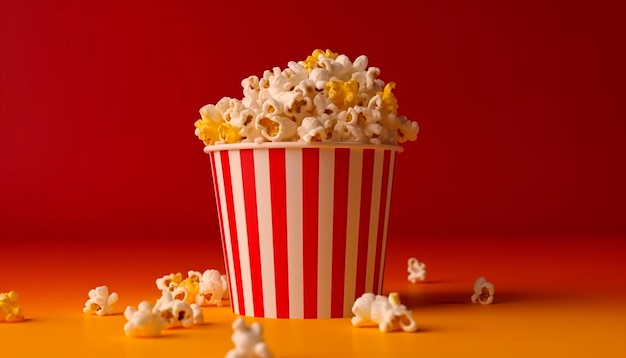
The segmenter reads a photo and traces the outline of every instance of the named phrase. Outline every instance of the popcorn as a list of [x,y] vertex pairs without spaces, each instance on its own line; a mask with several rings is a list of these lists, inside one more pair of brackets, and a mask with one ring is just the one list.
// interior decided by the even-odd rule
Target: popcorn
[[[194,123],[196,136],[207,146],[227,143],[250,142],[260,143],[293,141],[306,142],[322,141],[351,142],[394,145],[416,140],[419,129],[418,123],[398,114],[398,101],[394,93],[396,82],[386,83],[379,78],[381,71],[376,67],[368,67],[368,59],[364,54],[352,61],[346,55],[317,49],[303,61],[290,61],[285,69],[277,67],[264,71],[262,77],[250,76],[241,81],[243,96],[242,100],[225,97],[219,100],[215,105],[207,104],[200,109],[201,118]],[[357,115],[354,119],[350,118],[356,111]]]
[[179,327],[183,327],[188,328],[195,324],[200,324],[205,321],[200,308],[197,304],[187,304],[184,300],[175,299],[172,293],[167,291],[164,291],[160,299],[156,303],[153,309],[153,313],[161,317],[166,323],[166,328]]
[[99,286],[94,289],[91,289],[88,294],[89,299],[85,302],[83,310],[84,313],[92,315],[97,315],[101,316],[108,315],[113,313],[113,306],[118,300],[118,294],[114,292],[109,295],[108,286]]
[[479,277],[474,284],[474,293],[471,298],[472,303],[489,304],[493,303],[494,293],[494,288],[493,284],[487,281],[485,277]]
[[355,316],[351,320],[352,325],[358,327],[377,324],[381,332],[389,332],[400,329],[406,332],[414,332],[418,328],[411,311],[407,310],[406,306],[400,304],[399,295],[394,292],[387,297],[380,295],[375,295],[372,293],[365,293],[353,303],[352,311]]
[[197,271],[190,270],[188,273],[188,277],[179,283],[177,287],[171,292],[174,298],[185,302],[189,304],[203,301],[203,297],[199,295],[200,289],[199,284],[202,274]]
[[222,300],[224,298],[228,298],[228,284],[226,275],[221,275],[219,271],[212,269],[204,271],[200,280],[200,293],[202,300],[199,304],[201,305],[205,303],[212,305],[221,306],[223,305]]
[[163,329],[167,323],[160,315],[154,313],[152,304],[146,300],[139,303],[137,310],[131,306],[127,306],[124,312],[124,315],[127,320],[124,326],[124,331],[127,336],[142,337],[157,336],[161,334]]
[[425,267],[427,266],[423,263],[420,263],[417,259],[412,257],[408,259],[408,268],[407,270],[409,274],[408,279],[411,283],[415,283],[418,279],[422,281],[425,280],[426,272]]
[[24,316],[21,308],[18,304],[19,295],[14,291],[10,291],[6,293],[0,293],[0,322],[19,322],[24,320]]
[[232,324],[233,333],[231,339],[235,347],[228,352],[225,357],[228,358],[269,358],[273,357],[262,337],[262,327],[258,322],[252,323],[250,326],[246,325],[245,321],[242,317],[238,317]]
[[156,287],[162,291],[166,291],[173,292],[178,286],[182,281],[182,274],[180,273],[176,274],[172,273],[156,279]]

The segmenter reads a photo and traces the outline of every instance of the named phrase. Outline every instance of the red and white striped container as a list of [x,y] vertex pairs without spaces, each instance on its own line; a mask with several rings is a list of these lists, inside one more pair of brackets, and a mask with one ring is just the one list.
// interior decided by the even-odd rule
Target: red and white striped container
[[207,146],[205,152],[210,156],[222,241],[223,252],[229,285],[231,307],[234,313],[245,316],[272,318],[335,318],[350,317],[352,304],[364,291],[381,294],[388,222],[395,158],[402,148],[393,146],[341,143],[314,143],[283,142],[258,144],[247,143]]

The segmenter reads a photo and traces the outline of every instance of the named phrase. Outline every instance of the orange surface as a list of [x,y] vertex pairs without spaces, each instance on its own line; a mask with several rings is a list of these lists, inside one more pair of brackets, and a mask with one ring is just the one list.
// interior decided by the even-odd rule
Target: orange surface
[[[264,325],[266,341],[276,357],[363,357],[404,356],[429,357],[626,357],[626,259],[625,238],[611,237],[564,238],[502,237],[390,239],[384,285],[385,292],[398,291],[404,303],[412,309],[420,327],[416,333],[383,333],[374,328],[353,328],[348,319],[322,320],[280,320],[247,318],[247,322],[258,321]],[[232,346],[230,325],[235,317],[228,308],[203,308],[207,324],[196,328],[168,330],[162,338],[135,339],[125,336],[122,327],[126,320],[121,313],[127,304],[135,306],[141,300],[157,300],[158,291],[154,283],[155,278],[171,272],[212,268],[223,269],[218,239],[169,237],[156,239],[118,238],[28,239],[15,237],[4,242],[0,264],[0,293],[14,289],[21,295],[20,303],[28,320],[22,323],[0,324],[0,357],[47,357],[58,356],[87,357],[223,357]],[[101,317],[84,315],[81,311],[89,289],[104,284],[121,296],[114,316]],[[495,304],[485,306],[470,304],[474,279],[482,275],[495,284]],[[413,255],[427,264],[427,281],[412,284],[406,280],[406,259]]]

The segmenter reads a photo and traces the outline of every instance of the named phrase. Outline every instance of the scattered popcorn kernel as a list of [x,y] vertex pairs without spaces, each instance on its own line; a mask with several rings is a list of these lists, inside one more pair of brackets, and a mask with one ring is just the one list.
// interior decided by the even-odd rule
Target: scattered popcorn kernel
[[166,321],[166,328],[181,327],[188,328],[195,324],[199,324],[204,322],[204,319],[198,305],[195,309],[191,306],[196,304],[189,305],[184,301],[175,299],[172,293],[165,291],[155,305],[152,311]]
[[233,332],[231,339],[235,347],[226,354],[226,358],[271,358],[273,356],[266,345],[262,336],[262,327],[257,321],[248,326],[242,317],[238,317],[232,325]]
[[423,263],[420,263],[417,259],[412,257],[408,261],[408,279],[411,283],[415,283],[418,279],[422,281],[425,280],[426,272],[425,267],[427,266]]
[[355,301],[351,311],[356,315],[351,320],[352,325],[358,327],[365,326],[378,325],[381,332],[389,332],[398,330],[402,330],[406,332],[413,332],[417,330],[417,325],[410,310],[400,303],[399,295],[394,292],[387,297],[380,295],[375,295],[372,293],[365,293]]
[[0,322],[19,322],[24,320],[24,316],[21,308],[18,304],[19,295],[14,291],[10,291],[6,293],[0,293]]
[[203,298],[200,304],[201,305],[205,303],[210,305],[223,306],[222,299],[228,298],[228,284],[226,275],[221,275],[218,270],[210,269],[203,272],[200,282],[200,294]]
[[85,303],[83,310],[84,313],[92,315],[97,315],[101,316],[113,314],[113,306],[118,300],[118,294],[114,292],[109,294],[108,287],[106,286],[100,286],[93,289],[91,289],[88,294],[89,299]]
[[159,290],[173,292],[178,285],[182,282],[182,273],[169,273],[171,274],[156,279],[156,285]]
[[471,298],[472,303],[489,304],[493,303],[494,293],[494,288],[493,284],[487,281],[485,277],[479,277],[474,284],[474,293]]
[[163,329],[167,323],[160,315],[153,313],[153,307],[151,303],[147,301],[143,301],[139,303],[137,310],[131,306],[127,306],[124,312],[124,315],[127,320],[124,326],[124,331],[127,336],[140,337],[148,337],[161,335]]

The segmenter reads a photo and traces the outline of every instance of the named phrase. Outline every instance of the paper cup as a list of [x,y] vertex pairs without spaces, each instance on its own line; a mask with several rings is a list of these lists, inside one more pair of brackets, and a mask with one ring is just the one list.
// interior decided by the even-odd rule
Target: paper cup
[[207,146],[204,150],[210,157],[226,270],[229,284],[230,304],[234,313],[245,316],[271,318],[339,318],[351,316],[351,308],[356,298],[367,291],[381,295],[388,223],[395,157],[403,149],[398,146],[335,143],[331,144],[287,142],[255,144],[248,143]]

